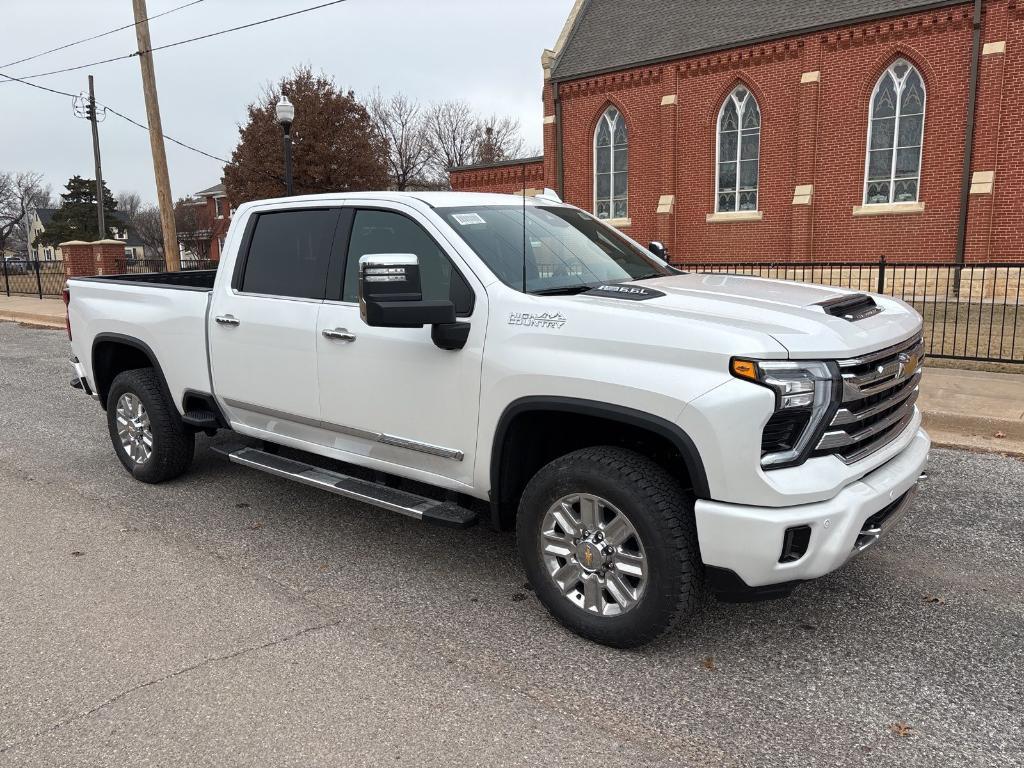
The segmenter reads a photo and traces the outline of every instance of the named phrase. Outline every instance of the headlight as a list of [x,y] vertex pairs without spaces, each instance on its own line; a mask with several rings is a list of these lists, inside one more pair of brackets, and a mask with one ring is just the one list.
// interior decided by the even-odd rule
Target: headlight
[[777,468],[801,463],[810,451],[832,409],[839,372],[830,363],[801,361],[761,361],[733,358],[730,365],[731,372],[735,376],[769,388],[775,393],[775,411],[762,432],[761,465],[765,468]]

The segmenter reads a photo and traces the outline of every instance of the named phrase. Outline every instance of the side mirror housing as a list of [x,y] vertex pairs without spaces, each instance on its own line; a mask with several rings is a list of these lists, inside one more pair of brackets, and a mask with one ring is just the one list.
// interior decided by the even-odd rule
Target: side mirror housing
[[656,256],[664,261],[668,261],[668,251],[662,242],[658,241],[651,241],[648,246],[648,250]]
[[423,301],[418,259],[415,254],[368,254],[360,258],[358,289],[361,319],[368,325],[373,327],[418,328],[422,326],[456,322],[455,305],[450,300],[436,301]]

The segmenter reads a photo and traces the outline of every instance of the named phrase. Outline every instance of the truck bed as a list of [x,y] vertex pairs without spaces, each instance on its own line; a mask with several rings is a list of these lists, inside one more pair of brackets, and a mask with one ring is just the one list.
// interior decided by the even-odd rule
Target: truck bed
[[210,270],[189,270],[177,272],[167,272],[126,274],[73,278],[77,281],[82,281],[144,285],[152,287],[182,290],[193,290],[208,291],[213,289],[217,269]]
[[185,391],[210,392],[210,383],[205,334],[208,304],[216,270],[166,273],[117,275],[68,279],[70,298],[68,309],[73,335],[71,348],[83,365],[89,381],[96,381],[92,368],[94,350],[98,344],[129,343],[144,349],[161,368],[175,405],[181,409]]

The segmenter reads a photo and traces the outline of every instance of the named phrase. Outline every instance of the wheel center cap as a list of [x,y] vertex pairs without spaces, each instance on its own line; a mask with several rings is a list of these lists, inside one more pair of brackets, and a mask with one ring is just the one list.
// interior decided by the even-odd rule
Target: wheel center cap
[[605,557],[600,545],[589,539],[585,539],[578,544],[576,553],[577,561],[583,569],[589,572],[593,572],[598,570],[604,566],[605,562]]

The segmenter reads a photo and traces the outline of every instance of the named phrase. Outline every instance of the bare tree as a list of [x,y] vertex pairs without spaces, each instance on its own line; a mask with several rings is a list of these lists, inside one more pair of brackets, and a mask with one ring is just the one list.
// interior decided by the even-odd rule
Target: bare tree
[[153,205],[145,205],[136,211],[127,225],[143,244],[144,254],[148,259],[163,259],[165,254],[162,224],[159,208]]
[[433,153],[428,126],[427,114],[419,103],[399,93],[385,98],[378,89],[370,97],[367,107],[375,129],[387,146],[387,164],[392,188],[399,191],[428,188],[433,186],[427,175]]
[[140,211],[145,207],[141,197],[137,192],[129,191],[123,191],[118,193],[116,197],[117,205],[118,217],[128,228],[132,229],[136,218]]
[[18,173],[0,172],[0,256],[6,251],[9,242],[16,241],[22,244],[26,240],[24,232],[29,212],[40,204],[49,200],[49,189],[43,186],[43,178],[39,173],[26,172]]
[[524,147],[519,121],[511,116],[492,115],[487,117],[479,117],[467,102],[460,100],[450,100],[432,105],[427,113],[426,119],[432,154],[429,170],[432,180],[439,186],[448,187],[448,173],[451,168],[481,162],[491,162],[519,157]]
[[174,211],[179,242],[194,259],[204,260],[209,258],[212,249],[213,235],[213,226],[205,204],[198,204],[192,200],[184,198],[176,202]]
[[477,150],[477,162],[491,162],[522,157],[525,143],[521,135],[521,128],[519,120],[509,116],[501,116],[493,114],[478,121],[480,138]]
[[478,122],[469,104],[460,100],[450,100],[431,105],[427,115],[427,122],[432,151],[430,172],[433,179],[446,185],[449,168],[470,164],[475,161],[478,142]]

